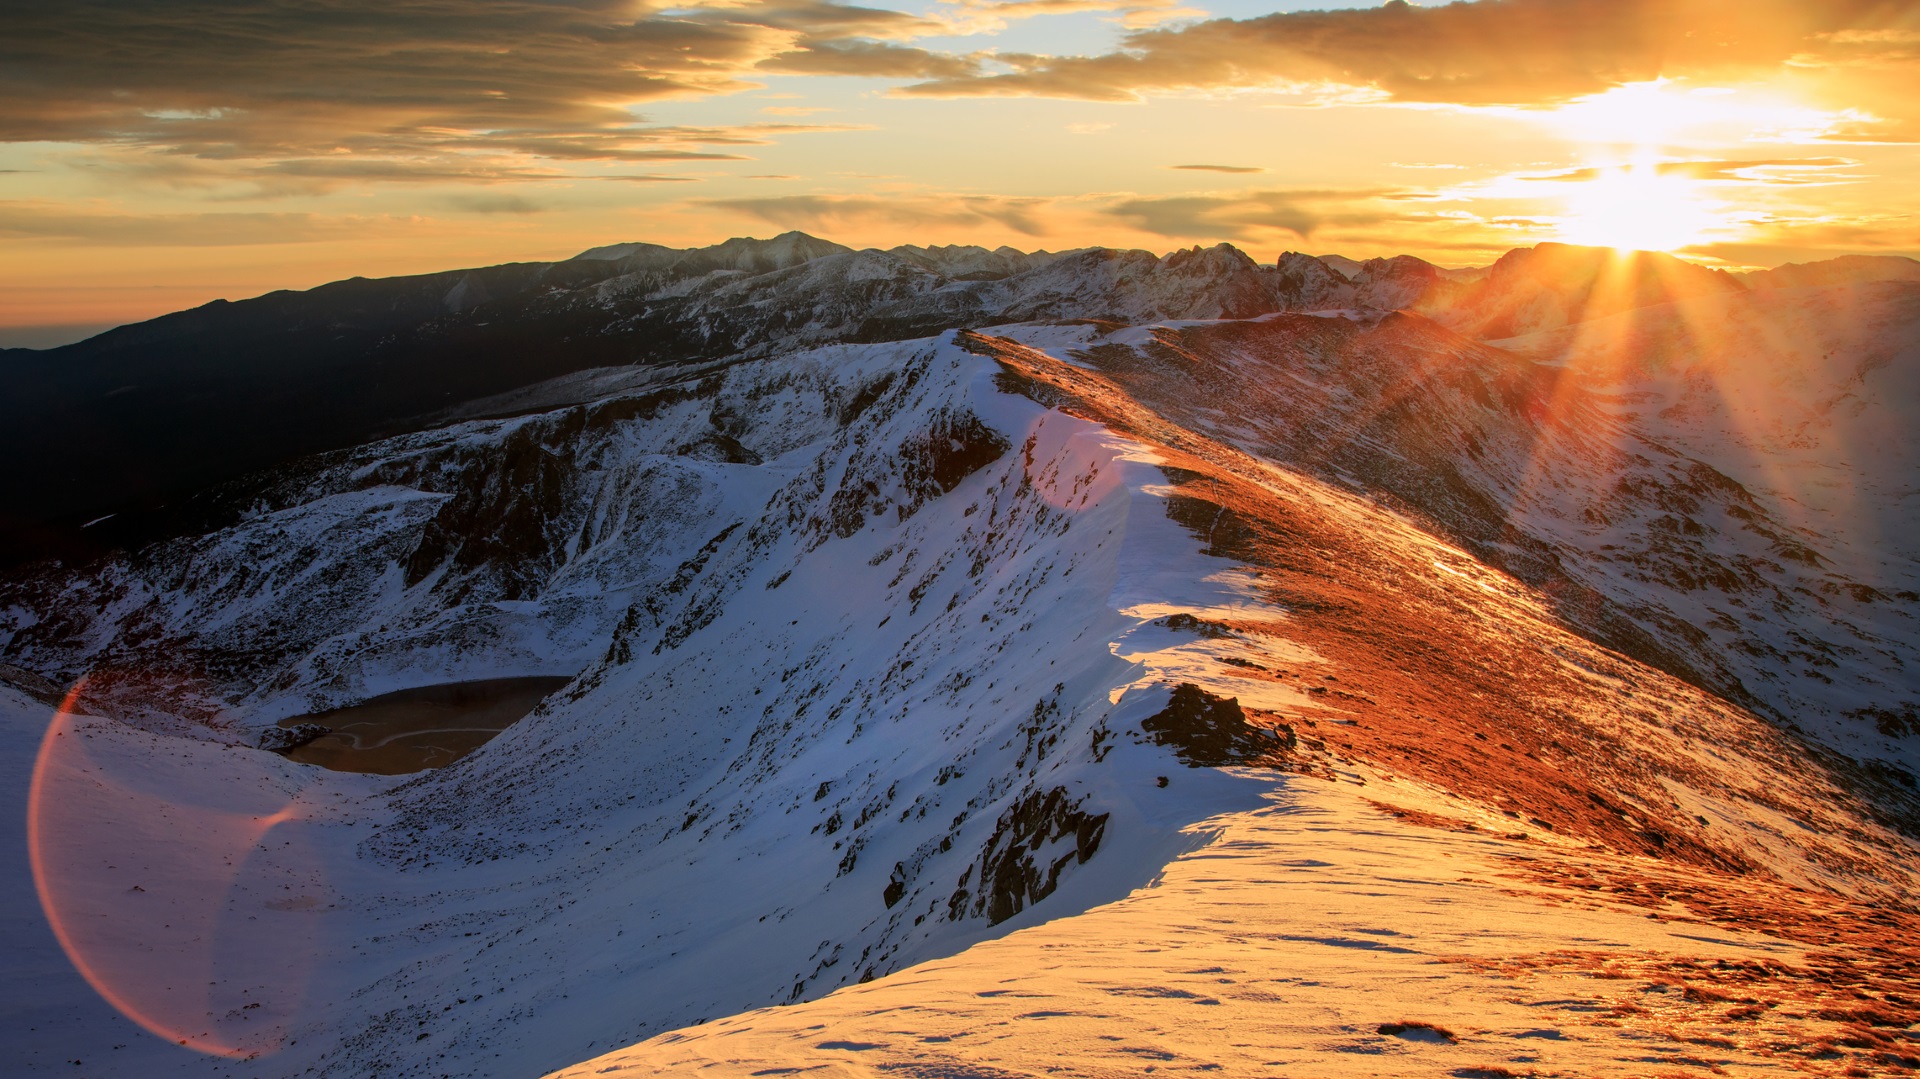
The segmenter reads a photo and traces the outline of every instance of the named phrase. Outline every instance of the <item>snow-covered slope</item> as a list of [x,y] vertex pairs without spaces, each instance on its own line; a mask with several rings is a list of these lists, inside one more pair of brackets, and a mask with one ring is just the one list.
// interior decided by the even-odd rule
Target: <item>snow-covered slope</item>
[[[129,701],[225,700],[207,726],[80,722],[106,760],[70,767],[110,773],[169,744],[198,780],[298,805],[282,826],[306,863],[351,867],[307,882],[308,897],[347,938],[378,946],[314,959],[302,1009],[282,1001],[276,1026],[220,1021],[223,980],[199,1010],[129,972],[118,989],[187,1025],[211,1023],[206,1042],[273,1053],[250,1066],[288,1075],[319,1065],[339,1074],[529,1073],[623,1039],[748,1006],[792,1000],[964,945],[1059,889],[1070,907],[1117,896],[1146,880],[1183,843],[1178,826],[1233,800],[1225,779],[1162,796],[1151,775],[1176,763],[1140,742],[1139,720],[1165,703],[1165,689],[1123,693],[1131,666],[1107,647],[1143,617],[1115,609],[1136,591],[1202,609],[1236,602],[1233,580],[1216,581],[1150,490],[1160,476],[1128,442],[992,387],[993,365],[953,345],[838,349],[736,371],[685,414],[701,429],[739,403],[736,462],[688,451],[670,406],[603,432],[576,411],[398,441],[331,466],[241,527],[154,558],[187,567],[171,587],[104,582],[146,626],[192,627],[165,641],[127,629],[73,639],[81,662],[133,674],[89,685],[76,708],[127,714]],[[575,686],[466,761],[383,795],[378,780],[314,772],[220,744],[294,708],[404,682],[527,667],[586,666]],[[554,446],[531,435],[568,429],[603,473],[574,503],[602,510],[566,527],[556,566],[539,562],[545,536],[523,536],[519,548],[436,560],[435,524],[464,496],[463,479]],[[139,805],[75,786],[56,894],[96,895],[98,862],[133,862]],[[689,511],[639,528],[618,514],[620,492]],[[112,908],[183,962],[198,944]],[[189,904],[192,882],[146,878],[143,893]],[[260,535],[291,536],[283,569],[260,563]],[[212,661],[194,678],[143,661],[182,654]],[[696,477],[663,491],[641,481],[675,467]],[[404,486],[450,473],[451,496]],[[174,791],[190,782],[179,770],[141,786]],[[362,561],[386,568],[371,581],[339,574]],[[295,628],[259,654],[240,642]],[[532,585],[493,573],[504,565],[541,578]],[[129,1066],[163,1068],[166,1057],[134,1053]],[[343,817],[378,829],[357,844]],[[497,455],[458,471],[476,444]],[[243,900],[233,918],[265,916]]]
[[[1813,520],[1735,461],[1803,461],[1892,484],[1854,438],[1897,422],[1911,403],[1906,285],[1806,300],[1753,392],[1840,401],[1778,443],[1652,366],[1626,378],[1597,335],[1670,343],[1676,369],[1720,370],[1770,336],[1691,342],[1674,335],[1738,292],[1643,309],[1497,347],[1371,301],[1410,281],[1479,288],[1399,259],[1361,263],[1351,278],[1303,255],[1272,270],[1227,247],[1156,255],[1098,250],[1031,260],[967,250],[814,251],[801,239],[669,280],[642,265],[665,248],[588,253],[617,272],[541,302],[631,313],[666,304],[704,337],[678,364],[584,372],[449,408],[416,430],[283,464],[211,496],[226,523],[82,566],[43,564],[0,579],[0,678],[38,693],[78,683],[64,710],[1,686],[11,776],[44,744],[26,834],[55,932],[138,1034],[60,965],[24,887],[0,911],[32,977],[7,989],[7,1039],[35,1075],[95,1056],[114,1074],[531,1075],[660,1036],[596,1067],[1026,1073],[1063,1044],[1085,1068],[1190,1062],[1213,1030],[1259,1028],[1218,1065],[1286,1058],[1310,1072],[1497,1073],[1496,1068],[1623,1074],[1751,1024],[1716,1060],[1749,1067],[1879,1067],[1878,1017],[1910,1021],[1915,735],[1902,725],[1915,605],[1896,580],[1911,556],[1850,523]],[[256,727],[395,689],[522,673],[575,676],[529,717],[448,769],[397,779],[323,772],[250,748]],[[1547,1048],[1503,980],[1522,976],[1602,1025],[1558,1016]],[[1251,947],[1301,980],[1244,992],[1226,953]],[[1745,1017],[1654,1007],[1651,986],[1679,976],[1688,1002],[1761,1009]],[[1886,342],[1888,360],[1803,373],[1814,347],[1858,354]],[[1317,289],[1316,314],[1288,312],[1273,282],[1287,272]],[[1116,1017],[1165,1026],[1165,1037],[1101,1045]],[[1800,652],[1835,657],[1822,683],[1778,662]],[[1411,1020],[1452,1027],[1460,1046],[1424,1046]],[[940,1041],[1008,1022],[992,1050]],[[1586,890],[1617,896],[1572,920],[1561,903]],[[977,326],[899,341],[918,318]],[[805,1000],[692,1035],[673,1028]],[[1878,963],[1870,977],[1835,983],[1833,969]],[[1670,391],[1681,411],[1634,406]]]
[[[1863,1064],[1898,1075],[1911,1041],[1847,986],[1849,969],[1870,970],[1867,993],[1905,993],[1912,967],[1882,968],[1870,948],[1837,952],[1820,922],[1874,916],[1839,903],[1799,907],[1751,881],[1694,872],[1679,880],[1639,863],[1449,827],[1410,827],[1376,801],[1409,794],[1372,777],[1366,788],[1297,779],[1277,788],[1266,806],[1209,819],[1215,840],[1170,864],[1156,886],[1082,915],[1019,931],[955,956],[792,1008],[761,1009],[660,1036],[556,1072],[556,1079],[666,1075],[742,1076],[814,1071],[835,1075],[1125,1075],[1172,1071],[1329,1076],[1646,1076],[1650,1074],[1842,1074]],[[1746,925],[1724,917],[1729,906],[1761,912]],[[1886,933],[1889,941],[1911,941],[1910,923]]]
[[[1621,576],[1612,591],[1662,605],[1708,635],[1702,646],[1722,654],[1745,686],[1786,720],[1821,731],[1820,719],[1843,721],[1835,742],[1857,757],[1889,757],[1915,769],[1911,746],[1920,694],[1911,671],[1920,591],[1920,490],[1920,453],[1910,435],[1920,421],[1920,284],[1881,282],[1861,285],[1774,290],[1651,307],[1568,329],[1505,343],[1520,352],[1550,360],[1643,442],[1645,458],[1685,457],[1713,471],[1726,495],[1645,506],[1638,527],[1613,519],[1583,545],[1596,572]],[[1686,567],[1673,556],[1685,545],[1716,550],[1713,562]],[[1573,539],[1577,526],[1539,520],[1537,528]],[[1740,577],[1717,581],[1722,566]]]

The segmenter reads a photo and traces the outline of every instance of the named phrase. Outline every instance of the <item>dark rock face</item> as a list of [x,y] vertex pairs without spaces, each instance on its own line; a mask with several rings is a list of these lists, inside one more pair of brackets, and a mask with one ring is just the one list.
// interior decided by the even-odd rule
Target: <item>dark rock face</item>
[[926,502],[952,491],[968,476],[998,459],[1012,447],[1006,438],[970,413],[942,412],[928,430],[903,444],[900,453],[901,476],[908,492],[910,504],[901,508],[902,520]]
[[1062,786],[1043,791],[1035,790],[1006,810],[999,818],[993,834],[969,876],[978,875],[979,884],[969,911],[965,880],[949,905],[954,913],[985,914],[991,924],[999,924],[1053,893],[1066,866],[1086,863],[1099,848],[1109,814],[1090,814]]
[[1174,748],[1179,758],[1192,767],[1220,766],[1270,760],[1290,752],[1297,743],[1292,727],[1283,724],[1275,729],[1250,725],[1236,698],[1220,698],[1188,682],[1176,686],[1166,708],[1142,721],[1142,728],[1154,742]]
[[500,599],[529,599],[565,558],[565,545],[574,532],[569,495],[576,468],[567,444],[547,444],[532,426],[515,432],[500,447],[494,468],[469,470],[459,476],[453,496],[441,505],[405,566],[405,583],[411,588],[445,566],[457,577],[488,566],[502,567]]
[[[942,409],[933,415],[923,429],[912,433],[892,447],[882,446],[857,450],[850,462],[843,482],[830,499],[826,524],[833,534],[845,539],[861,529],[871,518],[891,511],[898,522],[909,520],[924,504],[949,492],[969,476],[1002,457],[1012,447],[1006,438],[969,412]],[[913,375],[903,380],[902,390],[911,389]]]

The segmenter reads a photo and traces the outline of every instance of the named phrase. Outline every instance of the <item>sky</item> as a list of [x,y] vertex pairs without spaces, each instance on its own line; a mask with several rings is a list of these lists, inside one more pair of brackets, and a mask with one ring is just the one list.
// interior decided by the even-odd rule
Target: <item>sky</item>
[[1370,5],[1261,0],[905,0],[892,6],[796,0],[63,0],[0,10],[0,345],[43,347],[199,303],[337,280],[566,257],[592,246],[632,240],[688,247],[797,229],[853,246],[962,243],[1052,250],[1101,245],[1158,251],[1229,241],[1265,263],[1288,249],[1361,258],[1409,252],[1445,265],[1482,265],[1509,249],[1550,240],[1672,251],[1708,265],[1743,269],[1854,253],[1920,255],[1920,0],[1488,0]]

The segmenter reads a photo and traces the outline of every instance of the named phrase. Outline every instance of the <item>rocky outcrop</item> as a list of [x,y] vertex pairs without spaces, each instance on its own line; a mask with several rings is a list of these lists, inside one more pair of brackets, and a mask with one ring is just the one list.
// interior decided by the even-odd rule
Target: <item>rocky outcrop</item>
[[1084,863],[1099,850],[1109,814],[1087,812],[1066,788],[1056,787],[1045,791],[1033,790],[1002,813],[986,846],[949,901],[949,911],[984,915],[991,924],[998,924],[1052,894],[1067,866]]
[[1291,725],[1258,726],[1249,722],[1237,699],[1219,697],[1187,682],[1174,687],[1166,708],[1142,721],[1142,728],[1153,742],[1173,748],[1183,762],[1192,767],[1214,767],[1234,764],[1279,763],[1298,743]]

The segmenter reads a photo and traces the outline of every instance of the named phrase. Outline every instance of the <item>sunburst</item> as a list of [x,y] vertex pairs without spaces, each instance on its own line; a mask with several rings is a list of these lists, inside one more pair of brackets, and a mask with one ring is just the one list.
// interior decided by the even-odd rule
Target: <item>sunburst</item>
[[1689,177],[1662,171],[1655,162],[1643,161],[1623,166],[1600,168],[1592,179],[1580,181],[1566,197],[1567,213],[1558,226],[1559,238],[1571,243],[1628,250],[1672,251],[1699,242],[1717,226],[1725,224],[1726,209],[1707,198],[1701,183]]

